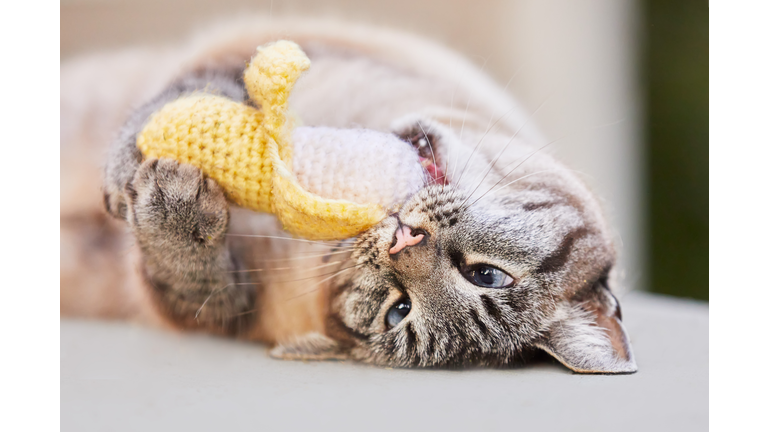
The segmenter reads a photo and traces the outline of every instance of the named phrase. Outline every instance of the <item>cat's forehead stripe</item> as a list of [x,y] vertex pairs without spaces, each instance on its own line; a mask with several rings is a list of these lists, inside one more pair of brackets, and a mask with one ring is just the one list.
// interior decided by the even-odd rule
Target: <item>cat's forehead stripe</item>
[[567,263],[573,248],[575,242],[588,234],[588,229],[581,227],[567,233],[558,247],[554,252],[543,259],[535,271],[538,273],[553,273],[562,269]]

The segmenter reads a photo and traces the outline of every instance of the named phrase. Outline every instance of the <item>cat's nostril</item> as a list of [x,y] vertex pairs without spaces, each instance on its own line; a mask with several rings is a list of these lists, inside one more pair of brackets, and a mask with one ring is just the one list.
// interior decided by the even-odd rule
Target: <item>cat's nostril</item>
[[389,250],[389,254],[393,255],[399,252],[408,246],[412,246],[420,243],[424,239],[426,232],[420,229],[413,229],[406,225],[400,225],[394,234],[393,245]]

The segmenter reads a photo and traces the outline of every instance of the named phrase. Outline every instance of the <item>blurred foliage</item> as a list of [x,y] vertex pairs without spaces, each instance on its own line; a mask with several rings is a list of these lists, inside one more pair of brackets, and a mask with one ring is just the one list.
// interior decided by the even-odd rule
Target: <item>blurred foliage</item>
[[704,0],[644,0],[644,60],[645,99],[646,105],[646,135],[648,162],[648,194],[650,231],[649,282],[652,291],[673,295],[708,300],[708,245],[708,79],[708,2]]

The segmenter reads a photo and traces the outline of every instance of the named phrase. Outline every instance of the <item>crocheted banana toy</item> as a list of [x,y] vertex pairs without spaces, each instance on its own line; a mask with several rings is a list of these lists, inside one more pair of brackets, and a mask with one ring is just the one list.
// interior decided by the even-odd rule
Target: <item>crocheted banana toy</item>
[[193,93],[167,104],[152,116],[138,137],[137,145],[145,157],[169,158],[198,167],[224,189],[230,201],[242,207],[275,214],[288,232],[308,239],[329,240],[349,238],[375,225],[424,184],[424,173],[414,148],[392,135],[365,129],[338,129],[319,127],[293,127],[293,120],[287,112],[287,100],[296,80],[311,64],[297,44],[286,40],[260,47],[244,73],[244,82],[249,96],[256,107],[211,94]]

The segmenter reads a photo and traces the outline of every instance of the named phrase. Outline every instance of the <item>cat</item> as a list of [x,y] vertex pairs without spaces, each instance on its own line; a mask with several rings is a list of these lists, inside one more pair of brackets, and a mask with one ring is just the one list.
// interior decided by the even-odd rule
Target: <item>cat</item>
[[[616,297],[611,292],[616,251],[598,201],[577,176],[541,150],[546,146],[526,112],[467,60],[431,42],[392,30],[308,20],[248,20],[205,33],[183,47],[136,50],[80,60],[62,66],[61,315],[131,320],[186,331],[200,331],[267,343],[272,356],[285,359],[349,359],[390,367],[510,366],[542,349],[571,370],[582,373],[633,373],[637,368]],[[355,238],[337,242],[317,242],[290,238],[271,215],[255,213],[229,205],[221,188],[194,167],[163,159],[143,160],[135,145],[136,135],[153,111],[183,94],[201,90],[242,102],[246,97],[240,74],[258,46],[281,38],[297,41],[313,64],[294,89],[290,104],[304,125],[389,131],[414,146],[427,165],[432,181],[406,201],[399,211]],[[148,100],[119,129],[117,124],[127,108]]]

